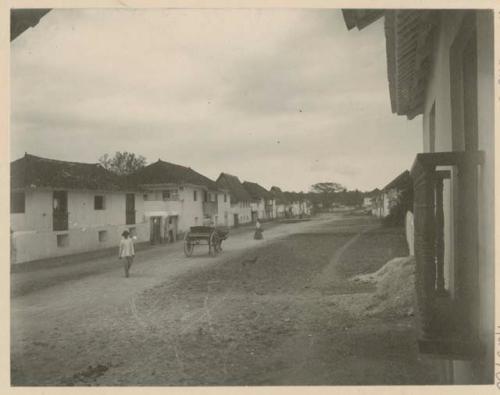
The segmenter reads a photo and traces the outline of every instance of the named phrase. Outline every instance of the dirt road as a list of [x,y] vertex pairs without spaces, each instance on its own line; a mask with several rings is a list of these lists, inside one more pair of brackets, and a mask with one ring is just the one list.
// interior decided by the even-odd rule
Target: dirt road
[[209,258],[204,250],[188,259],[184,257],[181,244],[142,251],[128,279],[124,278],[121,267],[110,258],[87,263],[95,269],[85,271],[82,267],[54,269],[51,276],[57,279],[62,274],[63,281],[52,280],[45,274],[37,284],[36,272],[12,274],[11,364],[12,385],[279,385],[416,384],[437,382],[427,362],[419,358],[416,349],[412,317],[386,315],[362,316],[351,314],[348,304],[340,302],[348,294],[373,292],[370,286],[347,281],[356,274],[375,271],[391,258],[406,255],[404,237],[400,230],[382,229],[371,219],[328,216],[307,222],[275,226],[265,231],[265,241],[254,241],[248,231],[231,236],[225,244],[223,254],[216,258]]

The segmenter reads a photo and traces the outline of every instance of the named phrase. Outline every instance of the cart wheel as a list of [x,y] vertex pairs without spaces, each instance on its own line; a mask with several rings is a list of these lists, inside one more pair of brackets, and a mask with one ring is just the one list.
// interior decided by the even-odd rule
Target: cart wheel
[[194,249],[194,245],[189,239],[189,234],[190,233],[186,234],[184,245],[184,251],[186,256],[189,257],[192,255]]
[[218,252],[218,237],[216,233],[214,232],[212,233],[211,233],[209,241],[209,255],[212,256],[216,256]]

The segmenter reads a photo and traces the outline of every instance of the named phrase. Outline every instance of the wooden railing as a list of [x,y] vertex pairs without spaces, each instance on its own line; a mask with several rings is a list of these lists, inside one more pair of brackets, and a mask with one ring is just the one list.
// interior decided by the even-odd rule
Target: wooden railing
[[[474,274],[477,269],[477,262],[472,259],[465,259],[462,250],[467,248],[467,238],[471,234],[460,231],[460,227],[467,227],[474,215],[474,207],[467,207],[469,189],[478,189],[471,180],[476,180],[478,166],[484,162],[483,152],[442,152],[418,154],[411,171],[414,187],[414,222],[417,296],[420,326],[419,350],[424,353],[445,355],[451,358],[470,358],[478,349],[476,341],[477,333],[474,312],[476,308],[474,294],[478,292]],[[443,190],[443,183],[447,178],[453,183],[455,197],[451,199],[454,223],[456,229],[453,255],[454,281],[453,292],[446,288],[444,270],[445,249],[452,246],[445,246]]]

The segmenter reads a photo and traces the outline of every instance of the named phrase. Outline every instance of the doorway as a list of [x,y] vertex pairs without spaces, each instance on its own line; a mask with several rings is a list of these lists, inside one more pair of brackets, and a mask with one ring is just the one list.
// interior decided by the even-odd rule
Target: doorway
[[170,243],[174,243],[177,239],[177,235],[178,217],[176,216],[170,216],[168,217],[167,226],[167,232],[166,237],[168,242]]
[[126,223],[128,225],[135,224],[135,194],[131,193],[127,193],[126,196],[126,203],[125,207]]
[[67,191],[53,191],[53,231],[59,231],[68,230],[68,204]]
[[151,226],[151,233],[150,238],[151,244],[157,244],[161,243],[161,217],[152,217],[150,218]]

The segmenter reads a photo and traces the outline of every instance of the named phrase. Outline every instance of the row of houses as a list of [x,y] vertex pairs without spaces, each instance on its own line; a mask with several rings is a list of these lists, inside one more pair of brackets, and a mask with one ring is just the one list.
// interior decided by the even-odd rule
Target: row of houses
[[12,263],[18,263],[84,252],[116,246],[124,229],[128,229],[139,242],[163,243],[176,241],[192,226],[201,225],[232,226],[288,216],[310,214],[310,204],[299,194],[282,192],[277,186],[269,191],[254,182],[242,182],[235,176],[222,172],[215,182],[190,168],[159,160],[128,176],[118,176],[98,164],[80,163],[49,159],[26,154],[11,164],[11,235]]
[[396,206],[401,203],[401,200],[405,193],[411,191],[412,187],[412,179],[409,171],[405,170],[380,190],[378,188],[366,194],[363,201],[363,207],[374,216],[381,218],[388,217]]

